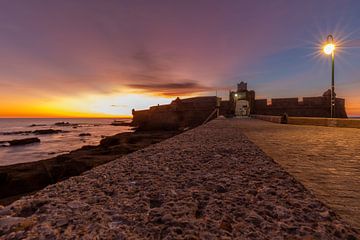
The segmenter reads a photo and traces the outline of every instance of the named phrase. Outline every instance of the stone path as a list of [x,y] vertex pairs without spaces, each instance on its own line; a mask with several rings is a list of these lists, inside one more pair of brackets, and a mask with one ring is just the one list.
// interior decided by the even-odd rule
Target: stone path
[[307,187],[314,192],[316,196],[326,203],[345,219],[360,230],[360,129],[296,125],[290,125],[276,124],[259,120],[251,119],[237,119],[236,121],[240,122],[239,127],[251,140],[259,146],[270,156]]
[[0,210],[0,239],[344,239],[353,240],[359,237],[356,231],[264,153],[243,134],[239,126],[243,122],[219,119],[149,147],[130,154],[109,163],[93,169],[80,176],[72,178],[48,187],[32,196],[25,197]]

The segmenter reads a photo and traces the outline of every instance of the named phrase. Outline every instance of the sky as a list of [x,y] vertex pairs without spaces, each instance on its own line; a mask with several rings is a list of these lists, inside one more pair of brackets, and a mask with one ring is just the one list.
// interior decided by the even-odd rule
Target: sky
[[335,56],[335,90],[338,96],[346,99],[348,115],[360,115],[360,0],[292,0],[222,0],[151,0],[70,0],[54,1],[32,0],[24,1],[0,0],[0,117],[101,117],[130,116],[132,109],[145,109],[152,105],[168,103],[176,97],[188,97],[202,95],[218,95],[227,99],[229,89],[235,89],[238,82],[245,81],[250,89],[255,89],[257,98],[320,96],[329,87],[331,78],[331,58],[321,53],[321,47],[328,34],[333,34],[337,45]]

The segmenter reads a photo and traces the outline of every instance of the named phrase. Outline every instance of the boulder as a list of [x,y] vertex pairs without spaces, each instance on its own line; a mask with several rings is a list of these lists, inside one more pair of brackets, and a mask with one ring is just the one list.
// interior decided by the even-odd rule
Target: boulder
[[31,133],[38,135],[47,134],[55,134],[63,132],[62,130],[48,129],[43,129],[39,130],[36,130]]
[[91,134],[89,133],[83,133],[79,134],[80,137],[91,136]]
[[57,122],[53,125],[58,126],[71,126],[72,124],[68,122]]
[[39,143],[40,141],[40,139],[38,138],[24,138],[26,139],[21,139],[8,141],[9,145],[12,146],[27,145],[25,144]]

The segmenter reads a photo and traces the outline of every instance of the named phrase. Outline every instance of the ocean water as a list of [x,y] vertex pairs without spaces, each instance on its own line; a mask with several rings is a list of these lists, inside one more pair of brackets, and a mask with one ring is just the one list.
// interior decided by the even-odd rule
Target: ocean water
[[[0,142],[4,141],[34,137],[38,137],[41,141],[40,143],[36,143],[20,146],[14,146],[10,147],[0,146],[0,166],[36,161],[50,158],[79,148],[85,145],[97,145],[104,136],[110,136],[119,133],[132,131],[130,127],[126,126],[114,126],[110,124],[115,120],[130,122],[132,119],[92,119],[88,118],[84,119],[74,118],[36,118],[26,119],[22,118],[4,119],[0,119]],[[55,134],[37,135],[31,133],[15,134],[9,134],[15,132],[24,132],[29,131],[40,130],[43,129],[50,129],[63,130],[64,132]],[[59,126],[54,124],[60,122],[69,122],[70,126]],[[90,133],[90,136],[78,136],[82,133]],[[35,124],[37,126],[30,126]]]

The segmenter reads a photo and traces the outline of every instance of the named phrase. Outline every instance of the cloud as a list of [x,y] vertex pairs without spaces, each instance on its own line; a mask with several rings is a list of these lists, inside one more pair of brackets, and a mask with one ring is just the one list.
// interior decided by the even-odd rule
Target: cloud
[[171,96],[190,95],[196,93],[198,93],[212,90],[212,88],[199,84],[195,81],[191,80],[178,80],[178,82],[174,82],[162,83],[154,84],[148,83],[150,84],[129,84],[128,87],[135,89],[141,90],[145,92],[154,93],[154,92],[165,96]]

